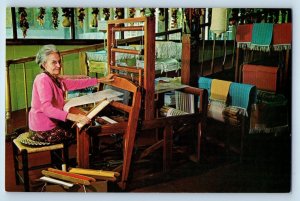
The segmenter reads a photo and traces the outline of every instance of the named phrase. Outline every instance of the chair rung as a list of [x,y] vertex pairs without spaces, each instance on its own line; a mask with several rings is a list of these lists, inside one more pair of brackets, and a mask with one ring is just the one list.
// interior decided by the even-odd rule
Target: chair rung
[[123,49],[124,48],[112,48],[111,51],[113,52],[124,53],[131,54],[140,55],[141,53],[141,51],[139,50]]

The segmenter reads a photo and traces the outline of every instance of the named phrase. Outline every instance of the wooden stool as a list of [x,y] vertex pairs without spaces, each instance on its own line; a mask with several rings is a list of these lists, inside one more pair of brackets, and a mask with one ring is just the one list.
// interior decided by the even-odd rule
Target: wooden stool
[[[17,138],[13,139],[13,154],[15,173],[16,185],[20,184],[20,181],[22,181],[24,185],[24,189],[25,193],[30,191],[29,176],[29,171],[52,166],[57,166],[62,164],[66,164],[67,167],[69,158],[68,153],[68,145],[65,143],[56,144],[52,145],[36,146],[25,145],[25,144],[20,142],[25,138],[29,136],[29,132],[25,132],[25,133],[20,134]],[[47,152],[45,151],[50,151],[51,157],[51,163],[38,165],[29,167],[28,160],[29,154],[43,152]],[[55,152],[59,151],[62,152],[62,156],[58,156],[61,155]],[[19,156],[21,156],[21,160],[20,162],[20,160]],[[21,161],[22,161],[21,167],[20,164]],[[20,174],[21,170],[23,174]],[[61,161],[61,163],[58,162]]]

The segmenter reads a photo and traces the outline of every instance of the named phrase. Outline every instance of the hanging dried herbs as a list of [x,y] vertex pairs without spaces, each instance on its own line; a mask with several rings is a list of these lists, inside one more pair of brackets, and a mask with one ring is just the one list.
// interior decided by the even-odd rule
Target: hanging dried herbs
[[159,8],[159,19],[160,21],[164,21],[165,17],[165,12],[164,8]]
[[99,13],[99,9],[97,8],[92,8],[92,14],[98,15]]
[[18,7],[19,21],[20,19],[19,24],[21,29],[23,33],[23,34],[24,39],[27,35],[27,29],[29,29],[29,24],[27,20],[27,15],[26,8],[22,7],[20,7],[19,9]]
[[150,13],[150,17],[154,17],[155,15],[155,10],[156,12],[155,8],[149,8]]
[[78,11],[78,15],[77,16],[79,23],[80,27],[82,28],[83,27],[83,23],[85,16],[85,9],[83,8],[79,8]]
[[67,18],[71,17],[71,12],[72,12],[71,8],[62,8],[63,15],[61,16],[69,17]]
[[171,27],[172,28],[177,28],[177,13],[178,9],[174,8],[172,9],[171,10],[172,15],[171,13],[172,18]]
[[130,18],[134,18],[136,11],[136,9],[134,8],[129,8],[129,16]]
[[53,8],[52,9],[52,21],[54,29],[57,29],[58,27],[59,20],[58,19],[59,12],[57,8],[55,7]]
[[99,12],[99,9],[97,8],[92,8],[92,11],[93,17],[91,21],[91,27],[96,28],[94,27],[98,27],[98,21],[97,17]]
[[143,16],[145,15],[145,8],[140,8],[140,15]]
[[45,10],[45,8],[41,7],[39,9],[39,13],[37,18],[37,22],[38,21],[40,26],[43,26],[44,24],[44,17],[46,13]]
[[63,22],[62,23],[63,27],[70,27],[71,23],[70,24],[70,20],[72,9],[70,8],[62,8],[63,15],[61,16],[64,16]]
[[115,15],[116,13],[115,18],[118,19],[123,19],[124,17],[124,13],[123,8],[116,8],[115,11]]
[[109,20],[110,16],[110,9],[108,8],[103,8],[103,13],[105,20]]

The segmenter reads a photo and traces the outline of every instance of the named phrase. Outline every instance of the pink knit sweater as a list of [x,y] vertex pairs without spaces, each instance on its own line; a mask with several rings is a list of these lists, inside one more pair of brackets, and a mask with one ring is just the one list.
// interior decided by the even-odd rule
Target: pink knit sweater
[[53,82],[49,76],[44,73],[40,73],[42,74],[37,75],[34,81],[33,87],[32,94],[31,108],[29,114],[29,128],[34,131],[45,131],[53,129],[57,125],[58,121],[66,121],[67,113],[69,112],[63,111],[64,101],[64,90],[73,90],[80,89],[96,85],[97,83],[97,78],[79,79],[61,79],[61,83],[62,87],[60,88]]

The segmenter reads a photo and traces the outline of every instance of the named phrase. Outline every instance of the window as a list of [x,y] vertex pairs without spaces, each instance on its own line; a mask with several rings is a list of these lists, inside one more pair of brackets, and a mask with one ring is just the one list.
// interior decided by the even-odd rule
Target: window
[[12,17],[11,8],[6,8],[6,17],[7,15],[6,22],[6,38],[8,39],[12,39],[13,37],[13,30]]

